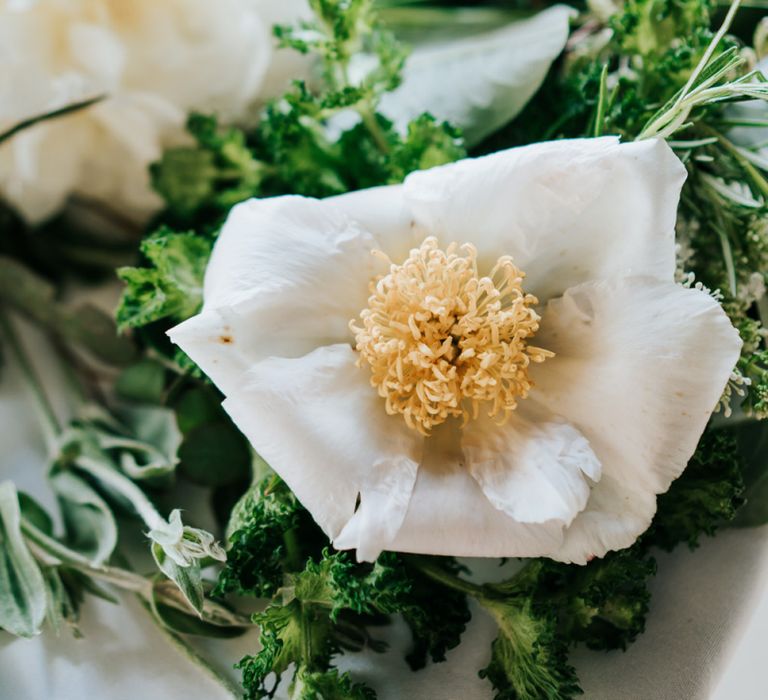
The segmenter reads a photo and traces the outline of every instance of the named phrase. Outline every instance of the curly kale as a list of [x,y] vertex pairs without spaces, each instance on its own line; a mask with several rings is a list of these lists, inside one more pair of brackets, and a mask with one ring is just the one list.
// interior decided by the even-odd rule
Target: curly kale
[[652,525],[643,537],[643,543],[647,546],[656,546],[669,551],[680,543],[687,543],[690,548],[696,547],[702,534],[712,536],[721,525],[733,519],[743,502],[742,466],[736,437],[731,431],[722,429],[709,429],[703,435],[696,451],[682,475],[672,485],[668,492],[659,497],[657,513]]
[[656,572],[656,564],[653,558],[641,548],[636,547],[611,553],[582,567],[559,564],[551,561],[542,561],[536,593],[536,598],[540,604],[554,606],[557,611],[559,633],[572,642],[582,642],[592,649],[624,649],[643,631],[650,601],[648,582]]
[[558,634],[556,616],[536,607],[530,599],[525,598],[506,600],[485,600],[484,606],[498,624],[499,632],[491,647],[491,660],[488,666],[480,671],[480,676],[488,679],[496,691],[495,700],[563,700],[581,694],[574,668],[567,663],[568,642]]
[[[408,597],[397,611],[401,614],[411,630],[412,644],[405,659],[414,671],[424,667],[428,661],[441,662],[446,660],[446,653],[459,645],[463,633],[471,618],[467,597],[464,592],[445,587],[441,589],[439,595],[435,595],[435,582],[425,575],[417,568],[408,566],[411,585]],[[447,557],[441,557],[440,562],[441,569],[454,576],[464,569],[452,559]]]
[[228,529],[228,547],[226,564],[219,577],[216,593],[222,595],[229,592],[260,597],[272,597],[283,584],[286,571],[301,569],[306,561],[305,555],[315,541],[322,541],[322,535],[307,512],[301,506],[286,484],[276,476],[270,475],[250,489],[237,504],[232,513]]
[[166,217],[177,225],[185,226],[195,223],[200,219],[211,218],[215,219],[224,216],[233,205],[257,193],[270,168],[256,157],[243,131],[234,127],[219,128],[215,117],[192,113],[187,120],[187,130],[196,142],[196,146],[171,148],[164,151],[162,159],[151,167],[152,185],[165,201],[167,208]]
[[147,267],[122,267],[116,273],[126,283],[116,315],[119,328],[123,329],[143,326],[158,320],[166,318],[176,321],[184,320],[198,311],[202,303],[203,278],[212,247],[212,242],[191,232],[179,233],[164,227],[143,241],[140,249],[149,264]]

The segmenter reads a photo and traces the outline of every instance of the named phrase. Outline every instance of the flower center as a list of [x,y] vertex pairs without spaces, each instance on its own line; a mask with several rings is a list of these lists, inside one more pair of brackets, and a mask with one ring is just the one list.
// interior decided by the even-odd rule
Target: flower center
[[482,407],[491,417],[503,422],[516,407],[518,399],[527,397],[532,385],[527,373],[530,363],[543,361],[554,354],[526,343],[538,331],[540,318],[533,307],[539,300],[522,290],[523,274],[508,255],[500,257],[487,276],[479,276],[477,268],[477,250],[472,244],[450,244],[446,250],[440,249],[436,238],[429,237],[400,265],[394,264],[380,251],[373,252],[390,263],[390,272],[373,280],[367,308],[360,313],[360,325],[350,322],[359,355],[358,365],[368,365],[372,373],[371,383],[385,400],[387,414],[402,414],[407,424],[424,435],[450,417],[462,417],[464,423],[478,416]]

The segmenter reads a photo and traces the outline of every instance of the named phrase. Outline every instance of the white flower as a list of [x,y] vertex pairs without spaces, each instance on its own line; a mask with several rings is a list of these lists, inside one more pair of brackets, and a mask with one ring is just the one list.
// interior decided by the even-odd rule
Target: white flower
[[570,18],[576,13],[572,7],[557,5],[530,17],[478,35],[428,43],[416,47],[406,61],[402,84],[394,91],[383,96],[379,110],[392,119],[402,130],[406,129],[408,122],[426,112],[461,128],[469,145],[475,144],[514,118],[538,89],[555,58],[562,52],[568,38]]
[[[403,185],[362,191],[320,201],[298,197],[250,200],[232,211],[216,245],[206,274],[203,312],[172,330],[170,336],[197,362],[227,396],[224,406],[257,451],[286,481],[338,548],[357,548],[360,559],[373,559],[382,549],[468,556],[542,556],[579,563],[629,545],[650,525],[657,498],[684,469],[736,363],[742,342],[720,306],[708,293],[675,284],[674,222],[685,169],[663,140],[621,144],[613,137],[536,144],[409,175]],[[483,277],[497,266],[492,285]]]
[[294,61],[289,51],[274,53],[270,26],[276,21],[290,21],[307,11],[304,0],[276,3],[265,0],[129,0],[28,0],[5,4],[0,11],[0,131],[24,119],[97,95],[108,95],[108,99],[81,112],[42,123],[23,132],[0,147],[0,193],[32,223],[52,215],[72,193],[98,201],[134,218],[143,218],[157,208],[161,200],[150,190],[147,166],[161,155],[163,147],[184,139],[184,124],[188,111],[216,112],[225,120],[243,120],[251,115],[256,100],[277,90],[286,73],[284,63]]
[[198,561],[209,557],[221,561],[226,560],[226,554],[219,544],[215,541],[213,535],[204,530],[183,525],[181,518],[180,510],[174,509],[170,514],[168,522],[160,523],[148,533],[148,537],[161,548],[164,554],[179,566],[184,568],[192,566]]

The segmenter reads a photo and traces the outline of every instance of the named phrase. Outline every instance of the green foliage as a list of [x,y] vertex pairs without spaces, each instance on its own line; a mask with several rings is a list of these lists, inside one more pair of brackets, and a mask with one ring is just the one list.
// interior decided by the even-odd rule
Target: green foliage
[[702,535],[713,535],[722,524],[733,520],[743,501],[742,495],[744,490],[739,452],[736,438],[729,430],[710,430],[704,433],[696,452],[680,478],[673,482],[669,491],[659,497],[657,514],[650,529],[644,536],[645,543],[670,550],[680,543],[687,543],[689,547],[694,548]]
[[292,693],[292,700],[375,700],[376,695],[372,689],[360,683],[353,683],[349,673],[339,674],[338,669],[332,669],[326,672],[317,672],[311,673],[303,672],[297,676]]
[[304,674],[318,672],[328,668],[332,655],[339,650],[333,636],[332,624],[326,612],[318,605],[305,605],[299,598],[286,605],[272,604],[264,612],[253,615],[253,620],[260,628],[259,642],[261,649],[257,654],[243,658],[237,666],[243,672],[243,684],[248,698],[270,697],[270,693],[265,686],[265,679],[275,673],[277,683],[291,664],[295,664],[294,676],[300,679]]
[[[257,128],[247,132],[235,127],[218,128],[215,118],[192,114],[187,127],[196,142],[194,146],[168,150],[152,169],[154,187],[167,203],[162,219],[175,226],[195,225],[205,231],[215,228],[233,205],[252,196],[268,196],[288,193],[322,197],[367,187],[399,182],[411,171],[456,160],[465,154],[458,131],[425,115],[414,121],[404,135],[397,132],[391,122],[376,112],[380,96],[398,86],[406,53],[391,33],[379,24],[371,0],[313,0],[314,19],[293,27],[277,27],[274,32],[283,46],[310,53],[321,63],[323,82],[322,89],[315,92],[299,80],[282,96],[267,104]],[[371,65],[361,74],[351,60],[365,54]]]
[[310,517],[284,482],[272,474],[259,483],[251,487],[234,508],[228,529],[228,548],[226,565],[220,575],[216,591],[219,595],[230,592],[261,597],[273,597],[283,582],[284,570],[301,568],[303,561],[291,548],[295,541],[295,533],[308,530],[312,526]]
[[256,158],[248,143],[244,132],[234,127],[220,129],[214,117],[194,113],[188,118],[187,129],[196,142],[195,146],[173,148],[165,151],[161,160],[152,166],[151,173],[153,186],[166,202],[168,218],[179,226],[187,226],[201,218],[217,218],[225,215],[233,205],[257,193],[268,170],[267,166]]
[[751,421],[738,426],[734,431],[740,454],[743,461],[743,474],[745,486],[744,496],[746,503],[739,509],[733,523],[737,527],[751,527],[763,525],[768,523],[768,424],[764,421],[759,422]]
[[[461,637],[471,617],[467,597],[463,592],[448,588],[442,588],[436,596],[435,582],[424,575],[416,568],[410,568],[410,587],[409,594],[397,611],[402,615],[412,632],[412,646],[405,659],[414,671],[424,667],[428,661],[441,662],[446,660],[446,653],[460,644]],[[444,557],[440,559],[441,568],[453,576],[463,569],[451,558]]]
[[581,693],[574,670],[567,662],[567,643],[557,634],[557,618],[543,609],[538,609],[531,600],[523,598],[514,598],[507,600],[486,600],[483,605],[493,616],[499,628],[499,633],[492,645],[490,664],[479,672],[482,677],[488,679],[496,691],[495,700],[565,700]]
[[198,311],[202,303],[203,277],[212,246],[210,240],[191,233],[178,233],[166,228],[162,228],[142,242],[141,251],[148,263],[148,267],[125,267],[118,269],[118,276],[126,283],[116,315],[119,329],[138,327],[166,318],[177,321],[184,320]]
[[594,560],[584,567],[570,566],[542,560],[535,598],[544,606],[549,605],[557,609],[559,632],[571,642],[583,642],[592,649],[624,649],[643,631],[650,601],[650,593],[647,587],[649,579],[657,572],[655,563],[642,546],[610,553],[603,558]]

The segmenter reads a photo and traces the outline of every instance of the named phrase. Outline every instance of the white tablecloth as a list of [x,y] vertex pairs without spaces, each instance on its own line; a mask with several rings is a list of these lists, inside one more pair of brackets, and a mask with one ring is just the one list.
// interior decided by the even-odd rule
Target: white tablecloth
[[[767,696],[765,677],[768,654],[768,597],[763,595],[768,574],[768,528],[725,531],[693,553],[685,550],[659,556],[659,573],[653,582],[652,609],[645,634],[626,652],[600,653],[578,648],[572,655],[588,700],[765,700]],[[86,638],[74,641],[65,631],[59,639],[49,634],[30,640],[17,640],[0,631],[0,700],[64,700],[141,698],[145,700],[214,700],[227,695],[167,643],[135,600],[126,595],[120,607],[90,597],[85,604],[81,628]],[[399,652],[407,642],[407,629],[397,623],[385,631],[393,650],[386,655],[364,654],[344,658],[341,664],[375,687],[381,700],[425,699],[458,700],[490,700],[490,687],[475,674],[486,663],[494,629],[482,612],[477,612],[460,647],[452,652],[447,663],[430,666],[415,675],[409,671]],[[0,386],[0,446],[2,478],[10,477],[49,506],[42,477],[44,450],[31,400],[11,365],[4,366]],[[224,669],[257,646],[255,632],[232,641],[201,641],[200,646]],[[39,363],[42,370],[51,371],[43,356]]]

